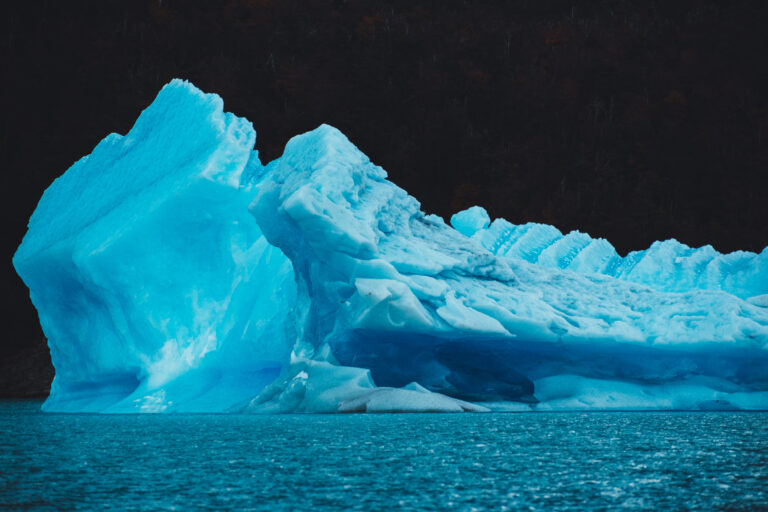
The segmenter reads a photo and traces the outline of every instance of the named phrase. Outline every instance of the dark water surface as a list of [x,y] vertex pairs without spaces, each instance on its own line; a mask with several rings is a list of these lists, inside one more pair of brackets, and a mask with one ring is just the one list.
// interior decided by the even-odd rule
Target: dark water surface
[[56,415],[39,413],[39,402],[0,402],[0,509],[21,510],[403,510],[554,510],[568,508],[582,510],[640,509],[655,510],[768,510],[768,413],[564,413],[289,416],[208,415]]

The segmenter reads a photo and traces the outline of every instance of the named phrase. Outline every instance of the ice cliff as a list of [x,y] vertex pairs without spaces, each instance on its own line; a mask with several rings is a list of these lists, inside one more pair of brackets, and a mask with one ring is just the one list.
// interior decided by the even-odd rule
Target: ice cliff
[[575,231],[564,236],[552,226],[494,221],[479,207],[456,214],[450,227],[441,218],[423,213],[417,200],[398,187],[339,131],[326,125],[289,140],[282,157],[263,166],[253,148],[256,134],[248,121],[223,112],[222,100],[177,79],[166,86],[125,137],[112,134],[47,188],[13,261],[28,287],[49,342],[56,377],[44,410],[105,412],[178,411],[323,412],[450,411],[581,409],[768,409],[768,252],[721,255],[709,246],[693,250],[674,241],[656,242],[650,249],[620,257],[609,243]]
[[47,337],[56,374],[45,409],[57,411],[208,410],[222,410],[252,398],[253,389],[271,383],[287,363],[290,347],[287,343],[285,317],[296,297],[290,262],[263,238],[256,222],[247,209],[253,193],[239,187],[242,172],[251,157],[255,134],[250,122],[224,113],[221,98],[205,95],[190,85],[176,80],[164,88],[125,138],[112,133],[87,156],[81,159],[46,190],[30,220],[28,231],[14,257],[14,265],[28,286]]

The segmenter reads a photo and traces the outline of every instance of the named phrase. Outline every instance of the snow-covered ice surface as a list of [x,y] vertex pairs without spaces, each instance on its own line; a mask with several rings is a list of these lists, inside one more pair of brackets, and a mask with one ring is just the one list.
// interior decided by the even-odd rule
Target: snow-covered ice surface
[[768,401],[768,252],[719,254],[710,247],[692,249],[670,240],[621,258],[608,242],[576,232],[564,236],[553,226],[492,221],[479,206],[456,214],[450,227],[441,218],[422,213],[419,202],[397,186],[338,130],[326,125],[290,140],[280,158],[264,166],[253,149],[255,134],[249,121],[224,113],[220,97],[201,93],[187,82],[175,81],[165,87],[126,137],[111,135],[48,187],[13,262],[31,292],[50,345],[56,376],[45,410],[112,412],[169,411],[356,412],[598,409],[767,409]]

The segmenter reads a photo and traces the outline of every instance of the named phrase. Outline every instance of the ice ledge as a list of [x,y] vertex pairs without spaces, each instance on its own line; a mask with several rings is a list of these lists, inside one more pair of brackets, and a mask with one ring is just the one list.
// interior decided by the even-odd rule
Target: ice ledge
[[416,383],[411,383],[401,388],[376,387],[369,370],[314,360],[299,360],[294,362],[286,374],[269,386],[247,406],[246,411],[259,414],[270,413],[381,413],[408,412],[489,412],[488,408],[429,391]]

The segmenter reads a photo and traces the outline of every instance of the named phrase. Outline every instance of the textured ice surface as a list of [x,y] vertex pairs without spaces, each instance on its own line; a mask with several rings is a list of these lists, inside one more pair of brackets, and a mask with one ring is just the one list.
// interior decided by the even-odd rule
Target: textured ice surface
[[575,232],[564,237],[555,227],[493,221],[478,207],[453,216],[454,229],[437,216],[423,214],[418,201],[396,186],[338,130],[325,125],[290,140],[280,158],[263,167],[252,148],[256,136],[249,122],[223,112],[220,97],[203,94],[188,83],[175,81],[165,87],[126,137],[111,135],[49,187],[39,204],[13,263],[29,287],[50,345],[57,376],[45,409],[60,411],[157,411],[354,412],[553,409],[768,408],[768,363],[767,252],[720,255],[710,248],[692,250],[674,242],[657,243],[649,250],[619,258],[608,242]]
[[565,235],[553,226],[534,223],[515,225],[503,219],[496,219],[489,226],[488,216],[484,209],[476,206],[453,215],[451,225],[462,233],[473,238],[492,253],[500,257],[520,259],[546,267],[572,270],[583,273],[598,273],[649,286],[660,291],[685,292],[697,289],[722,290],[744,299],[763,294],[768,290],[768,247],[758,254],[744,250],[722,255],[709,245],[698,248],[691,248],[673,239],[654,243],[646,250],[630,252],[626,257],[619,256],[612,245],[604,239],[594,239],[584,233],[573,231]]

